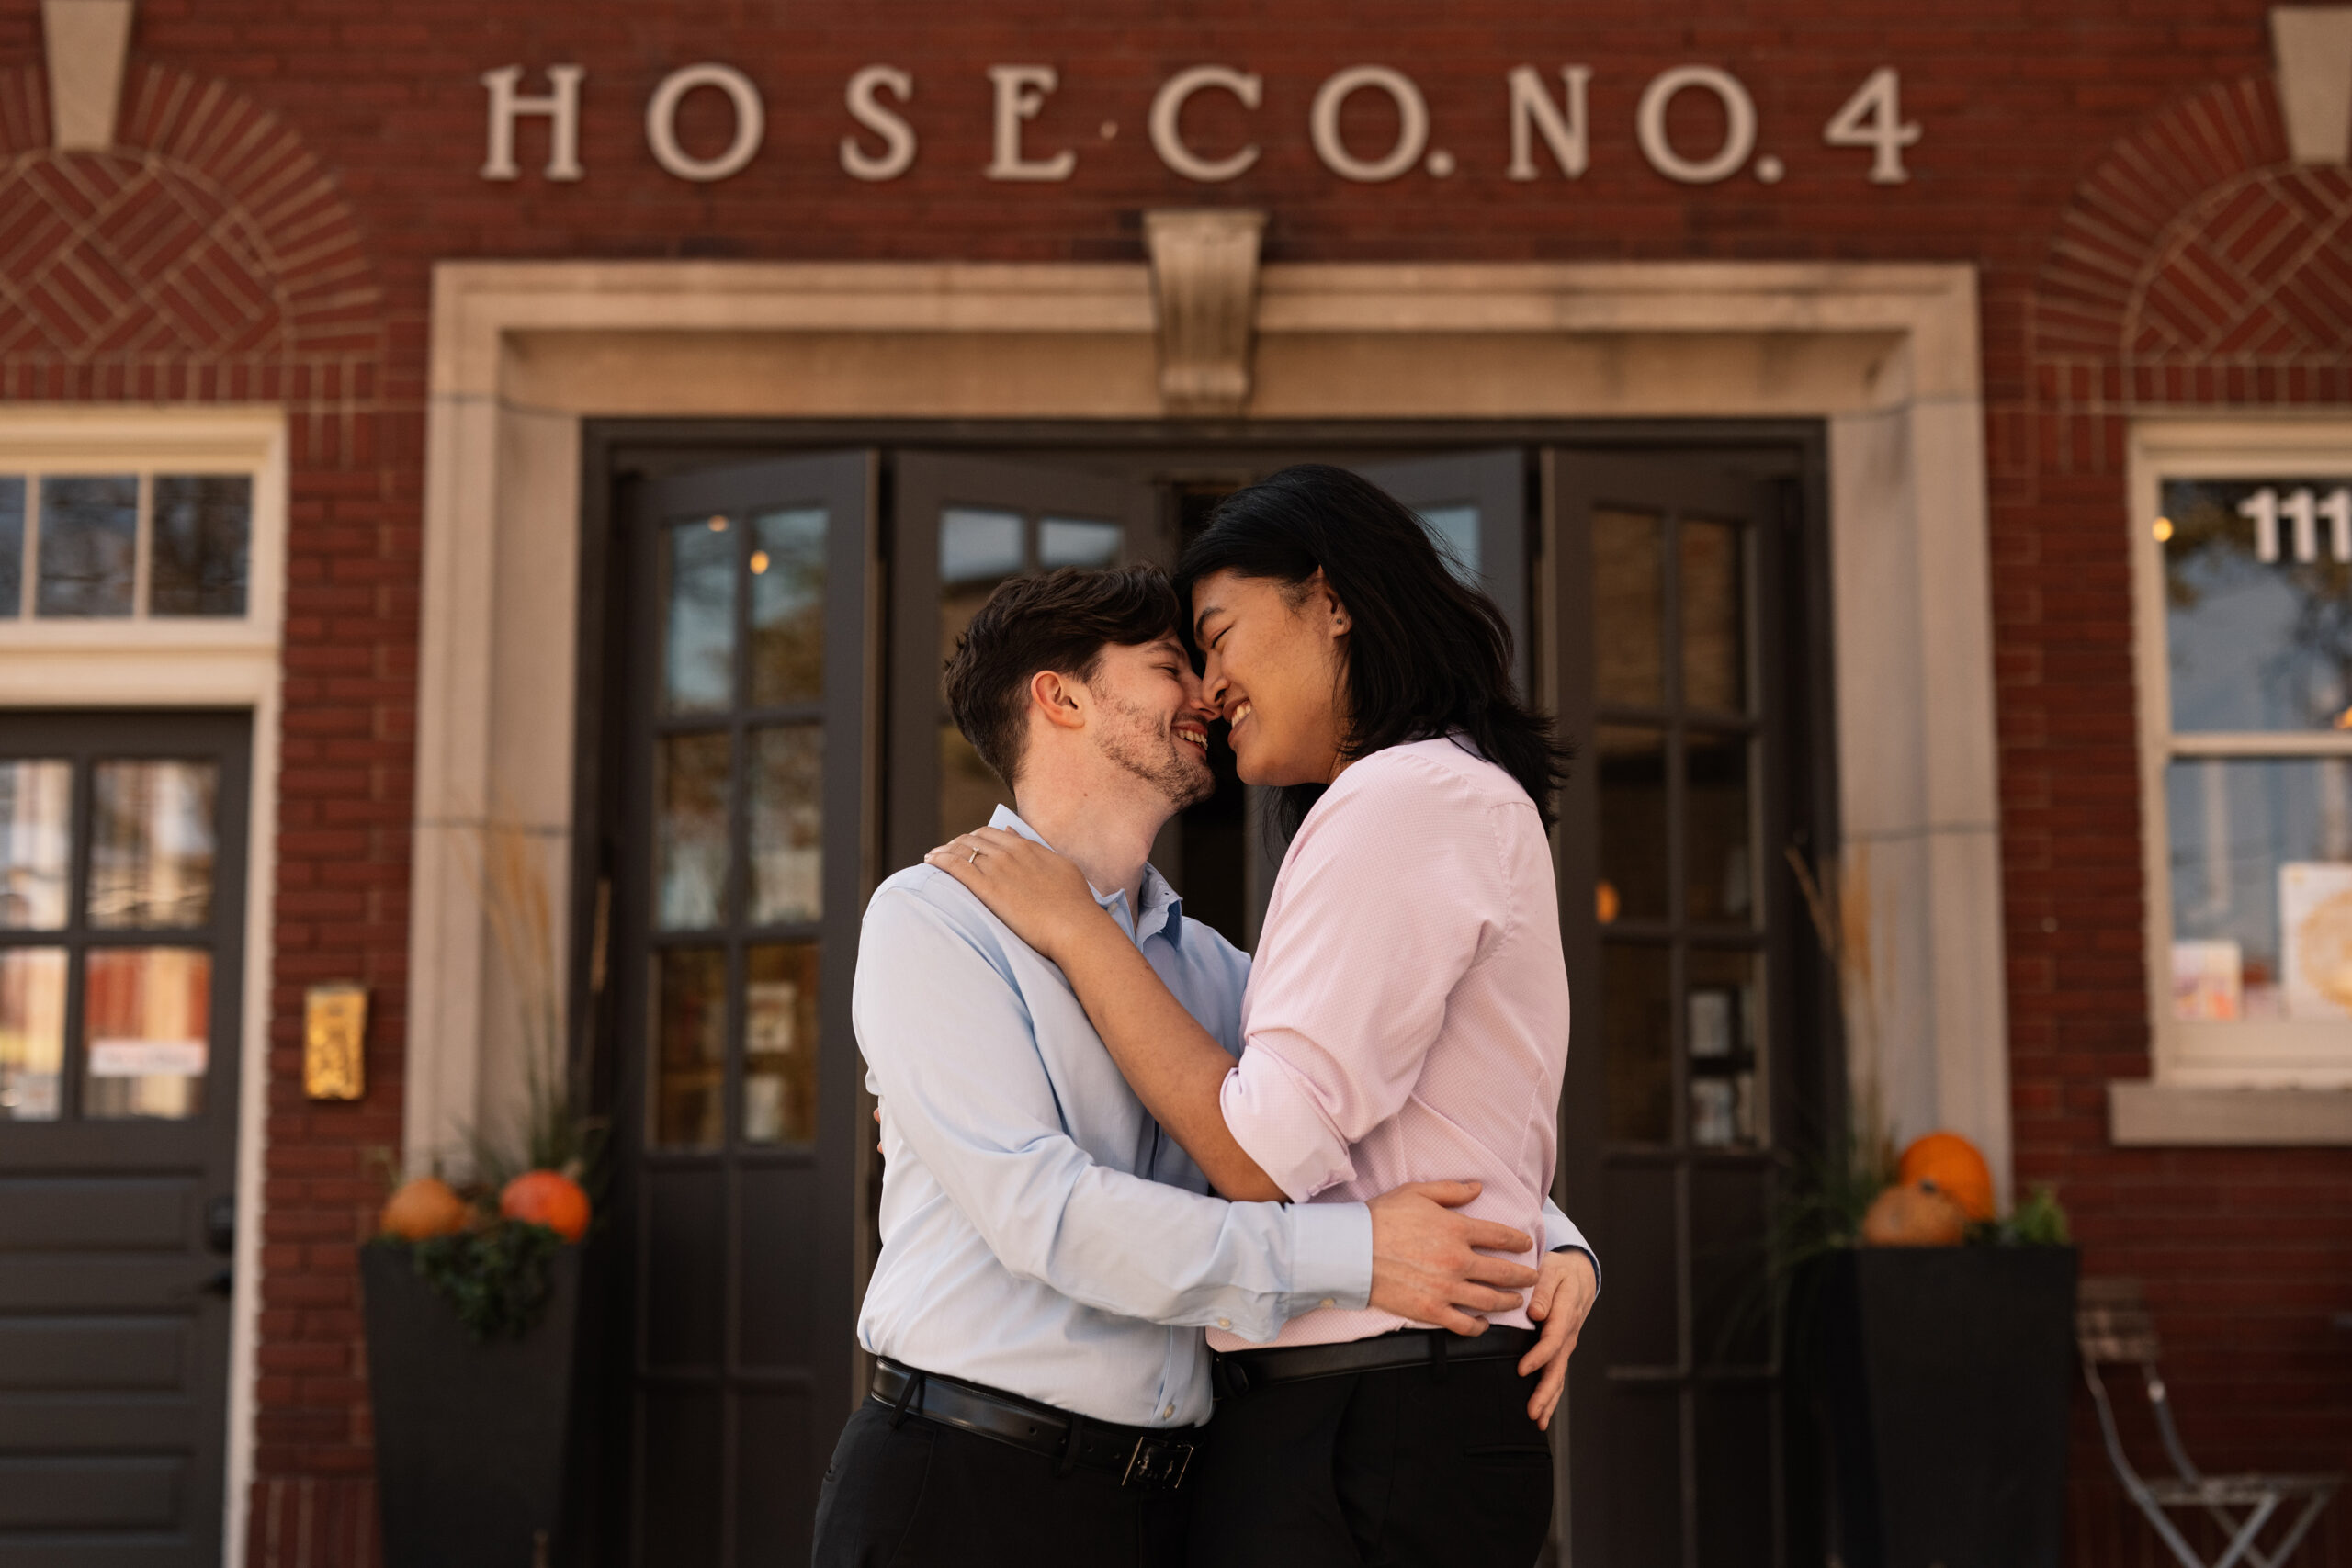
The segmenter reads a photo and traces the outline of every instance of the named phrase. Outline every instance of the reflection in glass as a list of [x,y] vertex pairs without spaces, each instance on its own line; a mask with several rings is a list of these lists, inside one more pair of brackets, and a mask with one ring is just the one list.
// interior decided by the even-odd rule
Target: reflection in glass
[[1693,947],[1686,957],[1685,1037],[1690,1078],[1690,1138],[1694,1145],[1714,1147],[1743,1146],[1758,1143],[1760,1111],[1757,1102],[1760,1034],[1758,999],[1758,956],[1749,952]]
[[751,570],[752,703],[761,705],[816,700],[822,696],[826,547],[829,513],[814,507],[769,512],[754,518]]
[[1668,916],[1668,835],[1665,735],[1657,729],[1602,725],[1597,732],[1599,807],[1598,845],[1600,874],[1609,893],[1602,897],[1611,919],[1662,919]]
[[[2352,728],[2352,565],[2337,547],[2330,502],[2346,479],[2301,481],[2166,480],[2162,487],[2163,521],[2156,526],[2163,542],[2172,723],[2177,731],[2290,731]],[[2312,510],[2310,521],[2275,515],[2282,498],[2292,511]],[[2266,530],[2256,513],[2266,492],[2274,513]]]
[[940,541],[940,578],[945,585],[994,581],[1019,573],[1023,568],[1023,520],[1018,513],[951,505],[942,510]]
[[1596,697],[1600,703],[1654,706],[1663,703],[1663,615],[1658,517],[1654,514],[1596,507],[1592,518],[1592,536]]
[[252,513],[252,479],[246,475],[206,474],[202,475],[159,475],[154,478],[150,547],[149,613],[157,615],[237,616],[245,614]]
[[819,1040],[819,946],[814,942],[755,945],[747,951],[741,1138],[746,1144],[805,1144],[816,1141]]
[[26,484],[23,476],[0,474],[0,618],[15,618],[22,614]]
[[1692,729],[1685,736],[1685,919],[1695,921],[1751,921],[1753,915],[1749,781],[1749,743],[1745,737],[1712,735]]
[[62,927],[66,921],[68,869],[70,858],[71,764],[63,760],[0,760],[0,929],[48,930]]
[[1064,567],[1096,568],[1111,566],[1118,560],[1123,542],[1123,529],[1115,524],[1048,517],[1041,521],[1039,531],[1039,558],[1041,566],[1048,570]]
[[1737,527],[1724,524],[1685,519],[1679,529],[1682,705],[1692,708],[1741,713],[1746,707],[1746,624],[1741,536]]
[[44,477],[40,481],[37,607],[40,615],[64,616],[129,616],[133,611],[139,480],[131,475]]
[[662,593],[664,608],[662,707],[669,714],[728,708],[732,700],[735,640],[735,590],[738,547],[730,519],[722,513],[673,525],[662,530]]
[[721,922],[729,864],[728,804],[730,737],[724,731],[663,737],[658,741],[654,761],[656,926],[664,930],[709,928]]
[[1671,1141],[1674,1081],[1669,952],[1662,947],[1611,942],[1604,944],[1602,955],[1602,1023],[1606,1098],[1606,1136],[1611,1140],[1663,1144]]
[[823,735],[820,726],[806,724],[762,728],[751,733],[750,872],[750,924],[818,920],[821,914]]
[[0,1121],[53,1121],[61,1114],[60,1087],[63,1052],[67,954],[61,948],[0,948]]
[[87,912],[90,924],[104,929],[181,928],[203,925],[209,916],[215,868],[217,765],[189,761],[114,760],[99,761],[93,770],[93,807]]
[[2198,1021],[2289,1017],[2342,1021],[2352,1018],[2352,757],[2301,759],[2181,759],[2168,764],[2166,781],[2173,929],[2172,977],[2175,1018]]
[[1416,513],[1439,547],[1440,554],[1458,580],[1472,586],[1481,585],[1480,509],[1475,502],[1430,506]]
[[939,843],[987,825],[1000,802],[1010,802],[1010,793],[953,723],[943,723],[939,728],[940,789]]
[[95,948],[85,953],[83,1116],[92,1119],[134,1117],[187,1119],[201,1112],[203,1079],[209,1062],[210,953],[192,947]]
[[657,1147],[717,1148],[725,1137],[723,1088],[727,1034],[726,954],[720,948],[662,950],[655,959],[657,1008],[651,1141]]

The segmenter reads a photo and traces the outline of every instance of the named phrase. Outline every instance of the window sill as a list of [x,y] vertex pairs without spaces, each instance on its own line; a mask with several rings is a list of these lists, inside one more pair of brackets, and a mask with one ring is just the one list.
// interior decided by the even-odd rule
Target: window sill
[[2117,1146],[2219,1146],[2352,1145],[2352,1089],[2189,1088],[2150,1081],[2111,1081],[2109,1085],[2110,1139]]

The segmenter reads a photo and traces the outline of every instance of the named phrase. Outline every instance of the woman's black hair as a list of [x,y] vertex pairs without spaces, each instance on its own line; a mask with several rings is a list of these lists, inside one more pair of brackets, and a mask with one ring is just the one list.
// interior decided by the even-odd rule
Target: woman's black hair
[[[1504,614],[1485,593],[1463,581],[1416,513],[1357,473],[1329,465],[1292,466],[1221,501],[1180,564],[1175,581],[1180,603],[1189,605],[1195,584],[1219,570],[1299,586],[1318,570],[1352,621],[1345,653],[1349,709],[1343,754],[1357,758],[1402,743],[1457,733],[1525,788],[1547,829],[1555,820],[1554,797],[1570,753],[1554,740],[1550,720],[1521,702],[1510,676],[1512,641]],[[1293,834],[1328,785],[1315,784],[1283,786],[1278,816],[1284,835]]]

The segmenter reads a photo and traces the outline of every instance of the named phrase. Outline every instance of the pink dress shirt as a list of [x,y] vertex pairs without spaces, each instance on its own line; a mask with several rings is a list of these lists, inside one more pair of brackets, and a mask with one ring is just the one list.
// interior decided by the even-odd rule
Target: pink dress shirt
[[[1569,999],[1551,852],[1533,802],[1506,772],[1448,738],[1381,750],[1347,768],[1306,818],[1278,874],[1242,1007],[1243,1055],[1222,1086],[1222,1112],[1237,1141],[1295,1201],[1363,1201],[1408,1181],[1477,1179],[1485,1189],[1467,1212],[1544,1237],[1543,1206],[1554,1176],[1556,1111],[1569,1036]],[[1412,1325],[1370,1309],[1315,1311],[1290,1320],[1275,1345],[1349,1341]],[[1263,1348],[1211,1329],[1210,1345],[1223,1351]],[[1528,1327],[1523,1310],[1490,1321]]]

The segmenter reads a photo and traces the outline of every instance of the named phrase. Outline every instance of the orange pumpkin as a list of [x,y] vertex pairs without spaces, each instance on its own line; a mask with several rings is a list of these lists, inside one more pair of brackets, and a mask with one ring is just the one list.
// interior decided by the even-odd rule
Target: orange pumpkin
[[1901,1156],[1897,1179],[1905,1183],[1927,1183],[1953,1200],[1973,1222],[1989,1221],[1995,1217],[1995,1196],[1991,1172],[1983,1156],[1970,1141],[1954,1132],[1934,1132],[1913,1142]]
[[1887,1247],[1939,1247],[1958,1245],[1962,1239],[1967,1216],[1958,1204],[1939,1190],[1924,1183],[1894,1183],[1882,1191],[1865,1213],[1861,1233],[1866,1245]]
[[394,1192],[382,1210],[379,1221],[381,1232],[414,1242],[463,1231],[469,1220],[469,1206],[448,1184],[435,1178],[424,1177],[408,1180]]
[[501,1194],[500,1212],[505,1218],[545,1225],[568,1242],[579,1242],[588,1227],[591,1211],[588,1198],[579,1183],[558,1172],[541,1169],[525,1172],[509,1182]]

